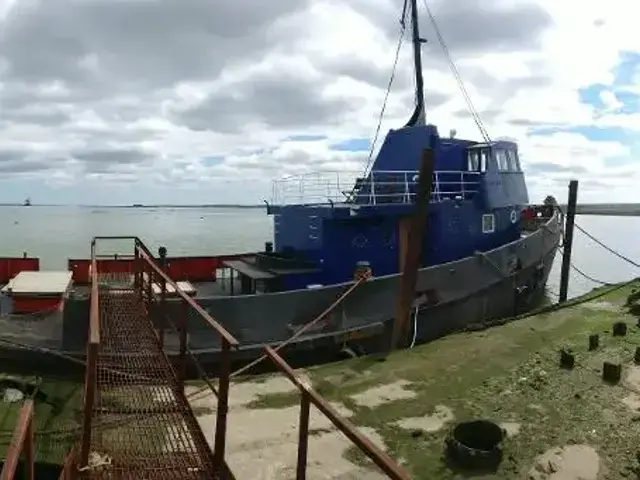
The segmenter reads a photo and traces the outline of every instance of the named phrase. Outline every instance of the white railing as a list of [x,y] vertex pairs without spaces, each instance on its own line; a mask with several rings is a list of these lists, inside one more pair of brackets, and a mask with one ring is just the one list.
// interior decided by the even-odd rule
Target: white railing
[[[416,194],[419,175],[418,171],[377,171],[370,172],[365,178],[360,178],[358,172],[317,172],[287,177],[273,182],[271,205],[350,203],[365,205],[412,203]],[[479,190],[481,173],[477,172],[453,171],[437,171],[433,173],[432,201],[438,202],[458,199],[471,199]]]

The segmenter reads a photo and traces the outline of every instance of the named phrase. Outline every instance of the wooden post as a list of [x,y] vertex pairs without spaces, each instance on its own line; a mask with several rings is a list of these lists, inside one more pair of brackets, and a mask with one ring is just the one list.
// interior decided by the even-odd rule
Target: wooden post
[[411,227],[411,217],[405,217],[400,219],[399,224],[399,271],[403,272],[405,268],[406,254],[408,250],[409,239]]
[[569,194],[566,214],[563,249],[559,298],[559,303],[563,303],[567,301],[570,269],[575,217],[577,204],[578,184],[578,180],[571,180],[569,186]]
[[[421,261],[423,241],[427,226],[432,188],[435,159],[435,152],[431,149],[424,149],[418,183],[414,214],[409,218],[400,221],[400,245],[405,244],[405,251],[401,262],[402,272],[395,322],[391,338],[391,351],[401,347],[401,342],[407,338],[412,305],[414,300],[418,273]],[[407,241],[401,241],[404,234]]]

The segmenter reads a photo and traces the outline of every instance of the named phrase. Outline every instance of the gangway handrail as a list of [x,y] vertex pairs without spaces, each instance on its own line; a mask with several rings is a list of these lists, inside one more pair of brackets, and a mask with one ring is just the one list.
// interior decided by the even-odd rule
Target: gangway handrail
[[309,385],[300,379],[295,372],[277,352],[267,345],[264,349],[265,353],[284,375],[297,387],[301,395],[298,452],[296,473],[296,480],[306,479],[307,457],[309,430],[310,404],[316,406],[332,423],[338,429],[383,471],[390,478],[396,480],[407,480],[411,478],[410,474],[391,457],[358,430],[356,426],[340,414],[321,396]]
[[216,320],[205,310],[190,296],[185,293],[178,285],[157,263],[155,258],[144,244],[137,238],[136,245],[136,251],[141,258],[153,269],[154,273],[160,277],[162,281],[173,288],[178,296],[183,300],[201,316],[231,347],[239,348],[239,341],[232,335]]
[[32,398],[28,398],[23,404],[21,408],[17,423],[13,432],[10,446],[8,448],[5,461],[0,474],[0,480],[14,480],[20,457],[24,451],[26,459],[27,471],[26,479],[35,480],[35,459],[34,436],[34,402]]
[[[152,305],[159,304],[165,314],[168,293],[167,286],[173,287],[171,294],[178,297],[182,306],[176,313],[180,318],[178,323],[170,322],[180,337],[180,371],[172,374],[177,382],[175,386],[181,391],[180,396],[184,398],[186,357],[188,352],[187,337],[188,321],[187,314],[190,306],[220,334],[221,352],[221,362],[217,390],[209,381],[207,386],[218,399],[216,417],[215,438],[213,444],[213,465],[225,472],[227,478],[233,478],[225,461],[227,418],[229,406],[229,388],[231,373],[230,346],[239,347],[239,342],[172,279],[166,270],[166,249],[161,248],[159,261],[138,237],[107,237],[114,240],[127,239],[134,240],[135,267],[134,290],[143,303],[147,315],[154,317]],[[385,473],[394,480],[407,480],[411,478],[408,472],[394,461],[389,455],[375,445],[350,422],[341,416],[316,392],[298,378],[293,370],[273,347],[265,347],[265,355],[294,383],[301,393],[301,409],[297,469],[297,480],[304,480],[306,476],[310,405],[314,404],[335,426]],[[96,237],[92,243],[92,254],[91,273],[92,285],[90,341],[88,347],[87,375],[85,379],[85,433],[82,440],[81,466],[86,466],[90,437],[93,400],[91,393],[95,394],[96,385],[95,376],[96,366],[91,357],[97,356],[91,347],[100,343],[100,314],[97,255],[95,249]],[[156,330],[158,346],[162,352],[164,348],[164,320]],[[331,311],[348,293],[366,280],[366,276],[354,282],[353,286],[326,310]],[[160,293],[153,290],[156,285],[160,287]],[[192,360],[198,365],[198,359],[192,356]]]

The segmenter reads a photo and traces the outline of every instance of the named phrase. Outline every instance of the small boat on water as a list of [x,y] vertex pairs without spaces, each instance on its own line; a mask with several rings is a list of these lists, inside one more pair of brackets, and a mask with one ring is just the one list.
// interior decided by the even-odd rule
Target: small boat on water
[[[227,329],[242,345],[234,354],[240,362],[261,356],[263,346],[287,341],[334,302],[363,270],[370,276],[322,321],[295,338],[282,353],[285,357],[370,353],[379,351],[389,335],[388,325],[395,317],[407,233],[406,226],[416,207],[423,151],[432,152],[434,160],[427,219],[411,312],[411,333],[402,346],[410,346],[527,311],[544,297],[546,282],[564,229],[559,211],[551,208],[548,215],[525,232],[523,225],[530,225],[528,192],[516,142],[491,140],[484,130],[480,141],[440,136],[436,125],[426,124],[416,0],[410,2],[416,86],[415,109],[406,125],[388,133],[377,155],[365,172],[324,172],[285,178],[274,183],[274,196],[265,209],[274,221],[274,236],[260,252],[220,256],[171,257],[170,250],[164,264],[169,276]],[[43,361],[42,347],[75,356],[84,357],[90,306],[90,259],[69,259],[66,272],[39,272],[39,258],[0,258],[0,285],[5,283],[0,300],[0,356],[32,363]],[[201,363],[217,363],[220,351],[219,336],[195,315],[189,323],[188,344]],[[98,260],[98,270],[133,281],[134,259],[115,256]],[[164,344],[169,355],[178,354],[178,339],[168,335]]]

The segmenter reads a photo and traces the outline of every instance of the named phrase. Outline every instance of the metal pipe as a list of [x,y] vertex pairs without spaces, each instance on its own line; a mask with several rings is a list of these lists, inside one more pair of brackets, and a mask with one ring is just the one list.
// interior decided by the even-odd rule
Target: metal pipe
[[33,423],[34,407],[33,400],[30,399],[25,402],[20,411],[19,417],[9,446],[6,453],[6,459],[0,473],[0,480],[10,480],[14,479],[21,455],[24,449],[27,463],[28,479],[35,480],[34,468],[33,429]]
[[408,472],[401,466],[396,463],[387,453],[383,451],[374,444],[365,436],[348,420],[341,415],[322,397],[310,386],[300,380],[292,369],[279,354],[275,352],[272,348],[267,346],[264,350],[266,354],[279,369],[302,392],[308,396],[310,402],[328,418],[333,424],[339,430],[346,436],[390,478],[396,480],[407,480],[411,478]]
[[87,363],[85,377],[85,385],[83,411],[83,431],[80,458],[81,466],[85,467],[88,463],[91,443],[91,431],[93,408],[95,401],[95,397],[97,386],[97,364],[98,350],[100,342],[100,324],[99,295],[97,262],[95,256],[95,242],[93,242],[91,248],[92,252],[91,279],[92,288],[91,291],[90,324],[89,340],[87,348]]
[[179,297],[186,301],[189,305],[194,310],[215,329],[218,334],[232,347],[239,348],[239,343],[235,338],[192,298],[180,289],[176,283],[157,265],[154,258],[142,245],[138,245],[140,256],[146,262],[150,269],[167,282],[167,284],[173,287]]
[[[164,315],[157,315],[156,318],[158,322],[158,329],[160,345],[160,349],[164,349],[165,341],[165,319]],[[161,290],[160,295],[160,312],[166,312],[166,305],[167,285],[165,277],[160,277],[160,286]],[[160,247],[158,251],[160,263],[160,267],[165,273],[167,270],[167,258],[166,260],[167,251],[166,247]]]
[[178,326],[179,330],[179,380],[181,388],[184,390],[184,386],[187,373],[186,355],[187,353],[187,334],[188,324],[189,306],[186,302],[182,301],[180,310],[180,321]]
[[214,468],[221,469],[225,462],[226,431],[227,427],[228,401],[231,367],[231,355],[229,343],[223,338],[221,338],[222,347],[218,391],[218,399],[214,451]]

